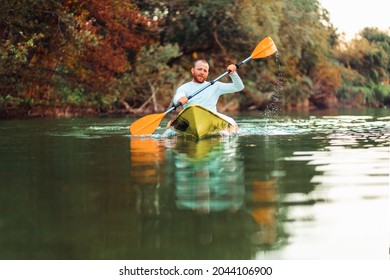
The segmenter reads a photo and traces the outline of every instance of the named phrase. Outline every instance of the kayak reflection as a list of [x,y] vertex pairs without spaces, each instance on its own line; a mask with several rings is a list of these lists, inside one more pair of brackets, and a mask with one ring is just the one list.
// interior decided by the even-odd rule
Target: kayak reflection
[[178,209],[190,209],[201,213],[205,213],[228,210],[232,212],[238,211],[243,205],[245,195],[244,172],[244,168],[242,160],[237,157],[237,143],[235,138],[231,138],[227,139],[219,137],[217,138],[204,139],[200,141],[195,141],[177,138],[174,143],[175,183],[176,205]]

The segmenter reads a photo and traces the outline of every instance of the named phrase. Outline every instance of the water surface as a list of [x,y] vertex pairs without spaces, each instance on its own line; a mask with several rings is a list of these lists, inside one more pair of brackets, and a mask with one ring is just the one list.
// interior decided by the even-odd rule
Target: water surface
[[129,136],[128,127],[135,119],[119,118],[97,118],[0,120],[0,259],[303,259],[389,259],[389,209],[388,205],[390,120],[385,109],[360,112],[337,112],[340,114],[285,115],[277,117],[265,117],[260,114],[234,116],[242,130],[237,136],[196,141],[179,138],[161,138],[168,117],[164,121],[153,136],[138,138]]

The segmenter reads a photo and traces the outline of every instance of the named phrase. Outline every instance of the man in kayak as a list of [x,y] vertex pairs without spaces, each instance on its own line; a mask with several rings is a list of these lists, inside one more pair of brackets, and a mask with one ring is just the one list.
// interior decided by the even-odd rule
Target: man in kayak
[[178,104],[180,101],[184,108],[190,104],[198,104],[212,111],[217,112],[216,106],[219,98],[221,95],[240,91],[244,88],[244,84],[236,71],[237,67],[233,64],[230,64],[226,69],[231,71],[229,72],[232,83],[228,83],[216,82],[211,86],[207,88],[189,100],[187,97],[209,83],[206,80],[209,73],[209,66],[208,62],[202,59],[197,59],[194,63],[193,67],[191,69],[193,80],[182,85],[178,88],[173,99],[174,104]]

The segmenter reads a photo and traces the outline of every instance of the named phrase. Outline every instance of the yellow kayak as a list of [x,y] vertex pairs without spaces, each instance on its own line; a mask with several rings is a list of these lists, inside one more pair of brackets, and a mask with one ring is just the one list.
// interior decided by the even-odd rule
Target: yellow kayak
[[178,116],[169,122],[168,127],[172,128],[176,131],[182,134],[186,135],[190,135],[198,139],[200,139],[212,136],[221,136],[234,134],[238,132],[239,128],[235,121],[231,118],[220,113],[213,112],[199,105],[190,105],[187,107],[178,114]]

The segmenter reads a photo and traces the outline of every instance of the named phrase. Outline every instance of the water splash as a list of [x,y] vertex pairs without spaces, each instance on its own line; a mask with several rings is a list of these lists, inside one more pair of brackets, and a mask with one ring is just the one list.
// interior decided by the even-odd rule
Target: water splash
[[281,92],[283,88],[284,83],[283,82],[283,74],[280,60],[279,59],[279,54],[277,51],[275,57],[275,62],[277,66],[276,76],[277,80],[277,81],[274,87],[274,92],[269,103],[267,105],[265,111],[265,116],[268,117],[272,117],[280,115],[282,108],[282,101]]

